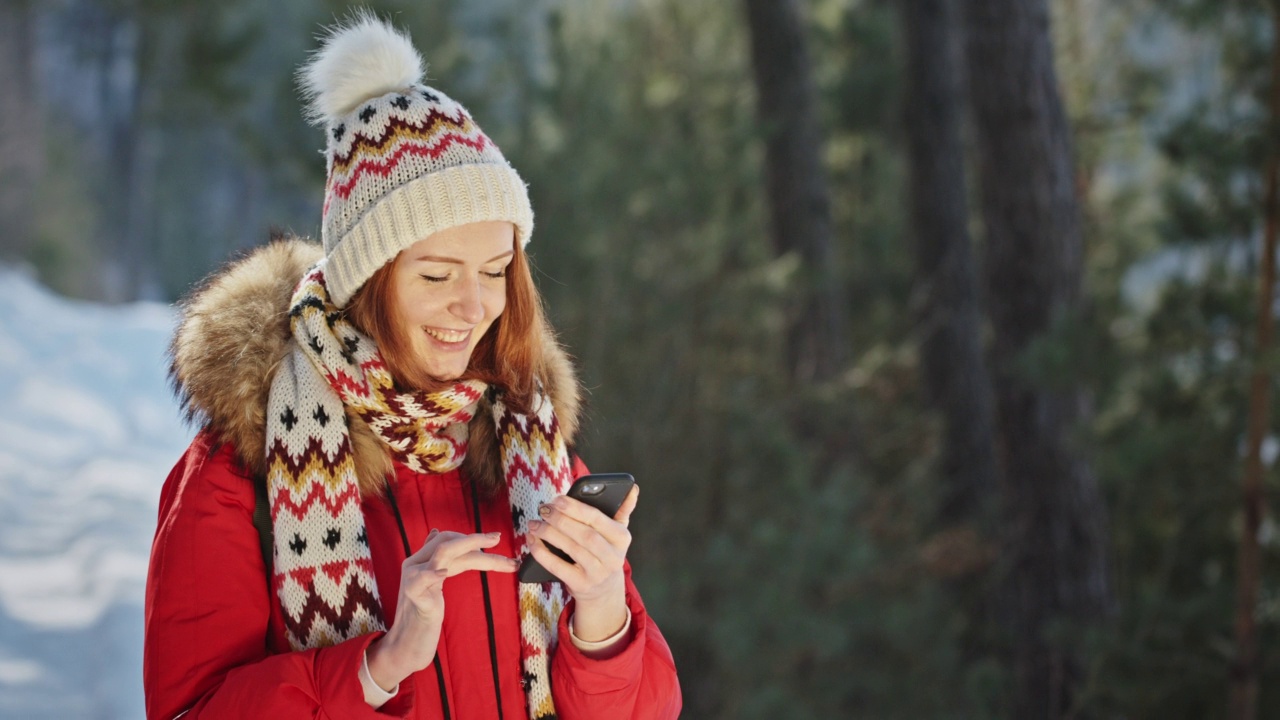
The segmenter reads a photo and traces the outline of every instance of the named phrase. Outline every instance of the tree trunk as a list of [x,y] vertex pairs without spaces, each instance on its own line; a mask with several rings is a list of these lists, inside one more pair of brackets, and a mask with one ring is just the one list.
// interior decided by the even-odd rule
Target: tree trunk
[[99,274],[104,300],[111,302],[124,302],[136,299],[138,267],[144,260],[131,221],[136,179],[137,144],[142,122],[138,110],[140,65],[138,60],[141,30],[132,19],[113,8],[92,8],[92,14],[79,23],[84,35],[79,40],[87,50],[86,54],[97,67],[99,102],[102,112],[101,124],[104,136],[105,182],[98,183],[96,188],[101,216],[99,228],[103,253]]
[[1071,379],[1059,379],[1051,388],[1029,376],[1019,364],[1030,344],[1079,309],[1083,265],[1080,209],[1075,189],[1069,132],[1054,69],[1046,0],[969,0],[963,5],[967,63],[986,235],[984,267],[993,333],[992,364],[996,400],[998,440],[1005,481],[1002,563],[1014,667],[1011,716],[1023,719],[1072,717],[1084,672],[1082,653],[1069,642],[1074,632],[1104,616],[1110,605],[1105,508],[1093,471],[1071,439],[1086,418],[1084,396]]
[[985,550],[997,537],[997,487],[992,389],[983,349],[981,309],[970,239],[961,129],[962,116],[957,29],[958,12],[954,0],[905,0],[900,4],[906,60],[904,119],[907,139],[909,176],[909,216],[915,256],[915,293],[922,379],[930,405],[939,414],[943,428],[940,470],[940,497],[934,524],[936,533],[930,545],[944,545],[948,566],[936,568],[966,620],[959,647],[966,660],[975,661],[993,652],[988,575],[990,556]]
[[959,55],[955,32],[957,13],[953,0],[906,0],[901,4],[907,60],[905,118],[909,159],[910,228],[913,233],[923,381],[931,403],[940,412],[945,425],[941,472],[946,482],[939,514],[941,526],[978,521],[996,493],[992,389],[982,347],[981,313],[969,231],[961,135],[961,100],[957,68]]
[[36,185],[43,166],[43,143],[33,67],[34,45],[34,9],[29,0],[0,2],[0,98],[4,98],[0,105],[0,260],[14,262],[29,261],[29,253],[34,243]]
[[1264,480],[1265,470],[1260,449],[1269,427],[1270,369],[1267,362],[1272,342],[1277,231],[1280,224],[1280,148],[1274,124],[1280,121],[1280,34],[1280,9],[1273,9],[1272,64],[1271,72],[1270,109],[1273,126],[1269,136],[1271,151],[1266,168],[1264,206],[1265,224],[1256,308],[1256,344],[1250,385],[1246,466],[1243,484],[1244,525],[1239,545],[1237,575],[1237,603],[1235,623],[1236,654],[1231,671],[1229,710],[1229,720],[1255,720],[1257,713],[1259,670],[1259,652],[1256,610],[1260,586],[1261,558],[1258,534],[1265,511]]
[[822,160],[823,143],[817,113],[817,105],[799,0],[744,0],[750,36],[752,61],[758,100],[758,119],[766,139],[765,172],[774,248],[779,257],[794,252],[801,260],[801,284],[798,300],[791,310],[789,320],[788,366],[793,378],[800,381],[827,380],[840,370],[848,355],[845,309],[841,300],[834,259],[829,192]]

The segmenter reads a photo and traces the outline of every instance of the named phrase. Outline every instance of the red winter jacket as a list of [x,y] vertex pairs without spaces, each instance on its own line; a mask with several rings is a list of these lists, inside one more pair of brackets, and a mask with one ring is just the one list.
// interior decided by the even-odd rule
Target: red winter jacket
[[[444,587],[446,613],[436,661],[401,683],[398,695],[375,712],[365,703],[358,674],[364,650],[377,634],[362,636],[328,648],[294,652],[289,650],[279,603],[268,591],[257,532],[252,522],[255,494],[229,443],[218,446],[207,431],[197,437],[164,483],[146,590],[144,676],[148,718],[341,718],[380,717],[526,720],[528,716],[521,679],[515,574],[470,572],[448,579]],[[572,602],[560,617],[558,646],[552,660],[553,697],[560,718],[676,718],[682,699],[670,650],[631,581],[627,567],[627,602],[633,618],[627,647],[614,657],[597,661],[584,656],[569,640],[567,624]],[[420,548],[431,528],[467,533],[500,530],[503,540],[492,552],[512,556],[512,523],[506,494],[477,504],[459,473],[419,474],[399,465],[392,488],[410,548]],[[404,546],[391,504],[383,498],[365,498],[363,508],[377,584],[386,618],[394,618]],[[586,472],[579,462],[574,474]]]

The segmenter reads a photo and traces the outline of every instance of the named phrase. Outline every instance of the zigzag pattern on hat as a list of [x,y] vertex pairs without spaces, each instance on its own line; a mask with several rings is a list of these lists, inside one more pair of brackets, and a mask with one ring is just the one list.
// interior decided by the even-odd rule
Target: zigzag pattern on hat
[[362,109],[331,130],[327,154],[329,158],[324,213],[326,230],[340,236],[358,221],[363,211],[382,197],[418,177],[454,166],[492,163],[505,165],[505,159],[461,105],[439,92],[417,85],[401,93],[393,93],[367,102]]
[[389,117],[388,124],[381,134],[373,137],[367,137],[359,133],[352,134],[354,140],[346,151],[335,151],[330,168],[330,172],[346,173],[353,159],[378,157],[387,154],[388,147],[393,147],[405,136],[428,142],[439,134],[451,131],[467,137],[478,130],[471,118],[464,113],[451,116],[441,111],[432,109],[420,123],[411,123],[397,117]]

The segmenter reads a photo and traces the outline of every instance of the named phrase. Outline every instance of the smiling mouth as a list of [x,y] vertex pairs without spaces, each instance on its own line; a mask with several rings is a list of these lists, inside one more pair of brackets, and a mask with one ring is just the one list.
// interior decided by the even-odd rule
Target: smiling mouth
[[455,344],[463,342],[469,337],[471,330],[451,330],[435,328],[423,328],[424,332],[433,338],[447,344]]

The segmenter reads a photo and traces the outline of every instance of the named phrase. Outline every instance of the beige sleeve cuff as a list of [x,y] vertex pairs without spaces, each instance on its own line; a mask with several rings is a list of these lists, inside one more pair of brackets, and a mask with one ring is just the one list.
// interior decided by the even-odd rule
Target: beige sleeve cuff
[[600,641],[591,642],[583,641],[575,634],[573,624],[573,616],[569,620],[568,625],[571,643],[589,657],[593,657],[604,654],[626,638],[631,626],[632,620],[630,609],[626,608],[626,619],[620,630],[611,636]]
[[389,692],[382,689],[373,679],[369,671],[366,652],[362,656],[362,662],[359,675],[365,701],[374,709],[377,709],[394,697],[398,692],[398,685]]

